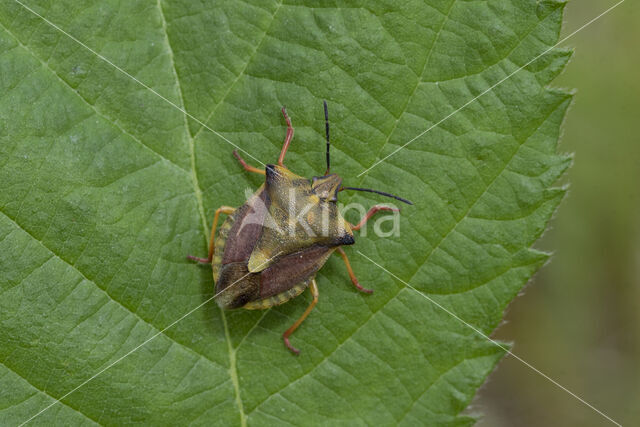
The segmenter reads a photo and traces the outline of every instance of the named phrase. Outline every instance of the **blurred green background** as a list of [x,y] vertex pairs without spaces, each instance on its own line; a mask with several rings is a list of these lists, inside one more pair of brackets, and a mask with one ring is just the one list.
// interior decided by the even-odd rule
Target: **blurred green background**
[[[639,1],[627,0],[614,10],[564,42],[562,46],[575,48],[574,56],[564,73],[554,82],[554,86],[576,88],[576,96],[567,116],[559,151],[575,153],[574,163],[562,184],[569,183],[569,191],[548,231],[536,247],[555,253],[550,263],[542,269],[509,308],[505,322],[494,336],[514,343],[513,352],[623,425],[640,425],[640,7]],[[593,426],[613,424],[515,359],[507,356],[479,393],[470,411],[485,414],[478,426]],[[613,5],[617,1],[575,0],[567,4],[563,34],[568,35]]]

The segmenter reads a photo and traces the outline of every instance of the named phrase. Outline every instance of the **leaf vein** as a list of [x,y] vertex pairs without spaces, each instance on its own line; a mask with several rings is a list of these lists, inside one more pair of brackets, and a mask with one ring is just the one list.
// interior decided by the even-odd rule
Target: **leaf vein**
[[[457,0],[452,0],[451,4],[447,12],[444,16],[441,24],[435,36],[424,62],[423,69],[419,76],[417,78],[416,84],[412,93],[408,96],[401,113],[394,122],[393,126],[385,140],[378,151],[374,159],[374,165],[384,148],[388,143],[391,137],[395,131],[402,117],[418,88],[429,63],[430,58],[437,44],[441,34],[447,22],[449,21],[451,12],[456,4]],[[359,187],[366,177],[366,174],[361,177]]]
[[387,300],[378,310],[374,311],[372,309],[370,316],[360,325],[345,339],[336,346],[336,348],[326,355],[319,361],[308,371],[299,377],[272,393],[261,401],[257,403],[255,407],[247,414],[250,415],[264,403],[277,394],[281,394],[281,392],[313,373],[321,364],[327,362],[330,356],[337,351],[361,329],[366,326],[371,318],[378,312],[383,309],[397,297],[404,288],[402,286],[398,291]]
[[[245,74],[250,64],[262,45],[275,20],[277,12],[278,12],[283,4],[284,0],[280,0],[271,17],[271,20],[258,43],[256,43],[256,47],[246,62],[244,67],[233,81],[229,84],[229,88],[227,90],[222,96],[220,101],[214,106],[212,110],[207,116],[203,123],[207,124],[219,107],[219,106],[223,104],[226,99],[236,85]],[[205,127],[201,125],[197,132],[194,134],[193,139],[195,140]]]
[[89,283],[93,284],[97,288],[110,298],[109,299],[117,304],[135,317],[141,322],[151,327],[155,331],[160,331],[162,336],[166,338],[171,342],[201,358],[205,359],[217,368],[224,368],[211,359],[192,348],[185,345],[177,341],[168,335],[159,328],[142,318],[139,314],[125,306],[124,304],[114,298],[94,281],[90,279],[72,263],[63,258],[50,248],[45,245],[43,241],[35,237],[33,234],[4,212],[0,211],[1,214],[9,220],[17,227],[38,243],[55,257],[68,266]]
[[[476,197],[462,216],[460,217],[434,246],[432,250],[428,253],[421,265],[426,265],[433,254],[440,246],[459,225],[463,220],[467,218],[470,213],[476,205],[491,188],[496,181],[507,171],[510,164],[516,157],[521,148],[525,145],[529,138],[555,110],[557,107],[550,110],[547,115],[539,125],[533,128],[530,135],[523,139],[523,140],[514,151],[497,174],[493,178],[490,182],[486,184],[485,189]],[[406,282],[410,282],[421,270],[419,267],[414,273]]]
[[66,81],[54,70],[50,67],[48,63],[42,59],[39,55],[25,44],[11,31],[0,21],[0,27],[16,41],[22,49],[29,53],[35,59],[60,82],[73,93],[98,116],[115,128],[124,135],[127,136],[159,157],[174,168],[180,170],[182,174],[188,171],[173,161],[143,142],[143,141],[120,126],[116,121],[100,111],[97,107],[81,95],[79,91],[74,88]]
[[0,360],[0,365],[5,367],[9,371],[13,372],[25,381],[29,385],[34,388],[37,392],[18,404],[24,403],[34,397],[39,393],[49,398],[61,403],[61,404],[79,414],[94,424],[101,425],[100,423],[83,412],[79,409],[75,408],[68,403],[66,403],[58,399],[45,390],[38,387],[31,382],[24,376],[20,373],[14,369],[5,364],[6,363]]

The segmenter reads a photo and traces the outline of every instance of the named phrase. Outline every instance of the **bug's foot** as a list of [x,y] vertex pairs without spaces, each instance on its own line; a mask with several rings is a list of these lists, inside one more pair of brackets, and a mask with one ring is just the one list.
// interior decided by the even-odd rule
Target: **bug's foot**
[[283,335],[283,339],[286,346],[291,352],[297,355],[300,353],[300,350],[299,350],[291,345],[288,337]]
[[371,289],[365,288],[361,286],[357,280],[353,282],[354,286],[360,291],[367,294],[372,294],[374,291]]
[[191,255],[187,255],[187,258],[196,262],[206,264],[211,262],[209,259],[205,258],[196,257]]

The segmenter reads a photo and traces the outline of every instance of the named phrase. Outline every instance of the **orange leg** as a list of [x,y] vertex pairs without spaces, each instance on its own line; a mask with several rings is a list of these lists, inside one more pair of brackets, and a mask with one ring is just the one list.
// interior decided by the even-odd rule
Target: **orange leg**
[[208,258],[201,258],[190,255],[187,256],[187,258],[201,263],[211,263],[212,261],[214,251],[215,233],[220,213],[223,213],[228,215],[233,213],[236,209],[228,206],[222,206],[216,210],[212,226],[210,239],[209,246]]
[[393,208],[388,206],[380,205],[375,205],[370,209],[357,225],[351,227],[354,230],[358,230],[365,225],[368,220],[376,213],[379,211],[387,211],[400,212],[399,208]]
[[309,285],[309,289],[313,297],[312,301],[300,318],[288,329],[283,333],[283,339],[285,344],[289,350],[296,354],[299,354],[299,350],[294,347],[290,344],[289,338],[291,334],[295,331],[306,318],[312,310],[318,301],[319,294],[317,284],[314,277]]
[[362,287],[356,277],[351,267],[350,263],[346,254],[344,250],[340,246],[335,250],[342,258],[346,266],[348,273],[353,284],[359,291],[370,294],[373,293],[373,290]]
[[278,159],[278,164],[283,167],[284,167],[283,161],[293,136],[294,132],[291,121],[286,112],[285,106],[281,109],[287,124],[287,131],[283,146],[280,155]]
[[233,154],[237,159],[243,167],[247,171],[264,175],[266,174],[264,170],[248,165],[242,157],[238,154],[237,150],[233,150]]

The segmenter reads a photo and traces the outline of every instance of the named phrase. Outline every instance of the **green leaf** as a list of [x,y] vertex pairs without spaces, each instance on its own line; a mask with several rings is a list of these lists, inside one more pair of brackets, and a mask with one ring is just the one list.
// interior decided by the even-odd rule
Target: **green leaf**
[[[475,420],[463,410],[505,352],[356,253],[356,248],[488,335],[497,327],[507,306],[549,256],[529,247],[540,236],[564,193],[552,186],[571,161],[555,152],[560,126],[572,96],[546,87],[567,63],[571,52],[553,49],[358,179],[358,174],[554,45],[562,22],[563,3],[544,0],[365,2],[291,2],[90,1],[28,0],[29,7],[157,92],[148,90],[16,2],[4,1],[0,9],[0,424],[20,424],[60,398],[31,424],[291,424],[468,425]],[[286,165],[303,176],[320,175],[325,169],[322,99],[328,99],[333,139],[333,168],[347,184],[391,191],[416,202],[403,210],[400,235],[381,239],[370,232],[347,251],[362,285],[376,289],[371,297],[354,291],[341,260],[334,256],[318,275],[320,302],[291,340],[303,351],[297,358],[286,350],[279,336],[309,304],[309,294],[265,312],[241,311],[222,313],[212,301],[163,331],[214,293],[210,269],[186,261],[186,254],[204,255],[214,210],[221,205],[241,206],[247,189],[260,186],[261,177],[245,173],[232,156],[232,146],[181,112],[178,106],[265,163],[276,161],[285,132],[279,108],[286,104],[296,130]],[[342,194],[342,201],[371,205],[382,200],[373,194]],[[70,391],[156,334],[155,338],[69,395]]]

